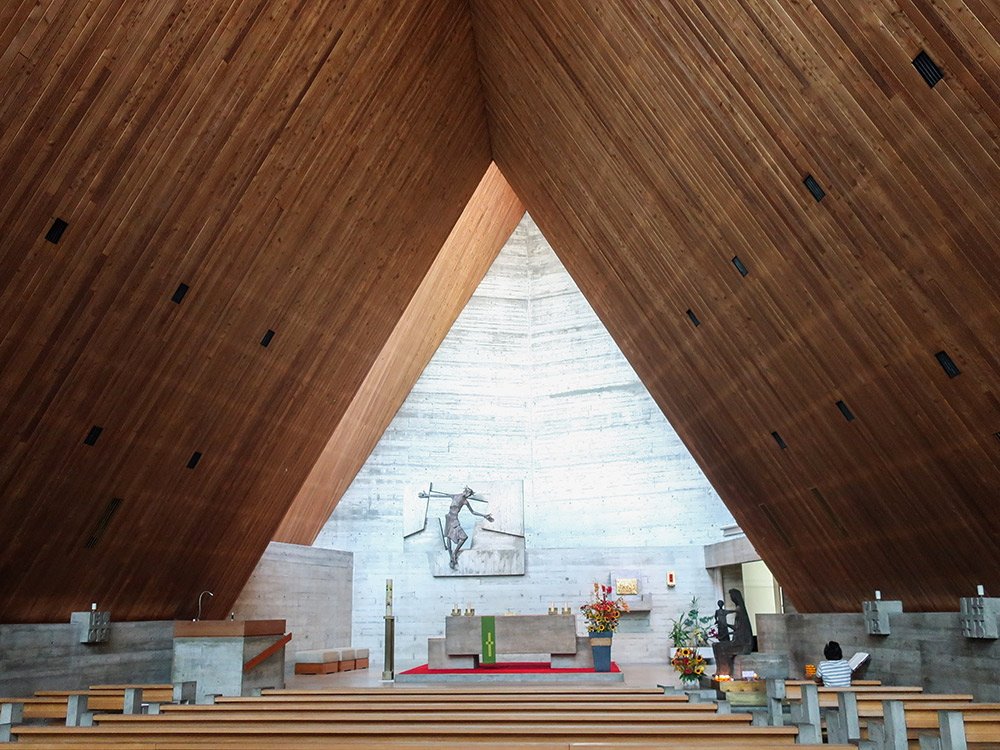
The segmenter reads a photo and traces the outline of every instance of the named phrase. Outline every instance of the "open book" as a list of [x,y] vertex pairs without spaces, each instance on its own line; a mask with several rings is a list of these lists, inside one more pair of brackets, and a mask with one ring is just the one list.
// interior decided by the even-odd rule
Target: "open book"
[[856,652],[848,661],[853,673],[855,671],[870,658],[870,654],[863,652]]

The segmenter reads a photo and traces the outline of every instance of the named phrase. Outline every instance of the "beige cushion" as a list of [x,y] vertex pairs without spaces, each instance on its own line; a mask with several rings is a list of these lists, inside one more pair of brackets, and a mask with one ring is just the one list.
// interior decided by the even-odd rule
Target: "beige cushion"
[[369,649],[364,648],[362,649],[355,649],[355,659],[365,659],[369,658]]
[[340,661],[352,661],[356,659],[356,649],[342,649],[340,652]]
[[[325,663],[331,660],[325,657],[330,651],[320,649],[320,650],[297,651],[295,655],[295,663],[304,664]],[[332,660],[340,660],[336,658]]]
[[323,651],[323,655],[324,653],[323,663],[328,663],[337,662],[341,660],[341,650],[337,649],[327,649]]

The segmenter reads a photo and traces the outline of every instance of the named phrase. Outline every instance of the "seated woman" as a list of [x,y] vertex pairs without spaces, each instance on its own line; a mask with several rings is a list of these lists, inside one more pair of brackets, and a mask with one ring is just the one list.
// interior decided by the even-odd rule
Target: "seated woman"
[[821,683],[826,687],[845,687],[850,686],[851,682],[852,669],[849,663],[843,657],[842,649],[838,642],[830,641],[824,648],[824,660],[818,665],[815,676],[816,681]]

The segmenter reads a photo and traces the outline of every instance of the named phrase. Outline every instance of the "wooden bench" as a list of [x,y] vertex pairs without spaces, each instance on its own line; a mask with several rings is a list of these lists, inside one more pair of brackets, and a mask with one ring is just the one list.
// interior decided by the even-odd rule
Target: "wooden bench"
[[463,696],[407,695],[397,695],[390,689],[386,695],[350,696],[299,695],[293,696],[264,694],[258,697],[222,696],[216,699],[216,705],[260,703],[285,703],[289,704],[306,702],[318,704],[352,706],[393,704],[397,705],[416,704],[431,702],[451,704],[490,704],[502,701],[506,703],[560,703],[569,702],[586,704],[621,705],[650,702],[680,706],[691,705],[685,696],[655,694],[639,695],[594,695],[582,696],[514,694],[492,696],[483,694]]
[[[538,701],[463,701],[459,700],[414,702],[409,700],[396,703],[389,701],[374,701],[365,703],[336,701],[332,702],[306,700],[298,701],[278,701],[266,700],[230,702],[220,697],[211,708],[216,711],[254,711],[293,710],[307,712],[315,711],[353,713],[381,712],[388,710],[476,712],[484,709],[512,711],[572,711],[585,710],[617,714],[634,711],[716,713],[717,709],[715,703],[687,703],[647,700],[604,702]],[[167,705],[162,708],[165,713],[201,711],[204,706],[187,706]]]
[[478,723],[488,722],[500,725],[515,723],[544,724],[588,724],[627,723],[631,725],[678,724],[724,724],[750,726],[750,714],[724,714],[702,711],[653,711],[645,710],[598,714],[585,708],[570,709],[561,711],[512,711],[494,709],[471,711],[408,711],[391,708],[382,711],[366,712],[345,711],[333,712],[320,710],[308,711],[293,709],[219,711],[210,706],[198,706],[191,710],[166,712],[158,716],[110,714],[95,716],[95,721],[102,725],[146,725],[157,722],[180,723],[227,723],[323,721],[332,724],[406,724],[414,726],[426,723],[452,724],[473,722]]
[[414,740],[449,740],[455,742],[479,743],[485,741],[518,745],[539,741],[563,743],[597,741],[620,743],[627,738],[660,745],[691,748],[706,742],[716,747],[751,748],[759,741],[767,745],[793,745],[798,731],[789,727],[754,727],[719,723],[708,725],[670,724],[629,726],[612,721],[588,724],[551,724],[517,723],[498,725],[493,723],[451,724],[428,722],[419,725],[339,723],[333,726],[326,722],[301,721],[295,722],[223,723],[217,725],[180,723],[174,725],[161,721],[153,721],[142,726],[46,727],[18,727],[14,732],[19,742],[55,746],[70,744],[121,748],[127,742],[154,744],[158,748],[165,748],[170,741],[180,746],[264,748],[344,747],[353,741],[380,741],[384,747]]
[[[652,695],[663,696],[663,690],[656,688],[585,686],[559,687],[543,686],[536,687],[468,685],[462,686],[393,687],[389,688],[376,687],[299,689],[265,689],[262,694],[266,696],[289,695],[332,696],[356,696],[364,699],[373,695],[508,695],[566,695],[570,696],[591,695]],[[681,700],[688,700],[685,695],[672,696]]]

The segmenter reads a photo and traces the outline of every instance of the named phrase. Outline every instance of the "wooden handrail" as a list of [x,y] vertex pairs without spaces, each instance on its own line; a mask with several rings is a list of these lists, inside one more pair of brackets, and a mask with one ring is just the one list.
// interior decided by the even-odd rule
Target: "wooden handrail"
[[289,642],[292,638],[292,633],[287,633],[279,640],[256,656],[244,664],[243,671],[248,672],[273,654]]

